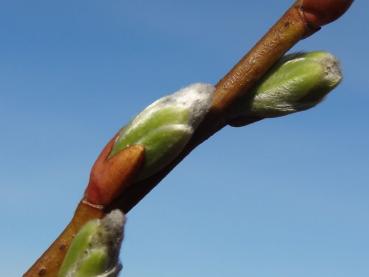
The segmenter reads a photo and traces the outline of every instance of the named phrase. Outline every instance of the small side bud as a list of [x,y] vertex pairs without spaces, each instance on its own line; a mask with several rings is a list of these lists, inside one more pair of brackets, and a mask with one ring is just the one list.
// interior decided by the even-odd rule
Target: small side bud
[[283,116],[288,114],[305,110],[313,107],[322,101],[326,95],[340,83],[342,76],[338,60],[330,53],[317,51],[316,52],[292,54],[284,57],[273,67],[261,81],[251,94],[251,99],[240,99],[236,104],[234,108],[233,118],[263,118]]
[[123,226],[125,222],[125,216],[118,210],[114,210],[102,219],[92,220],[85,224],[73,240],[65,257],[59,272],[58,277],[117,277],[121,267],[119,261],[119,256],[120,248],[123,237]]
[[157,172],[173,160],[183,149],[191,137],[194,131],[200,123],[209,109],[213,98],[214,86],[207,84],[198,83],[186,87],[171,95],[161,98],[150,105],[132,120],[119,134],[109,156],[112,157],[127,147],[133,145],[143,145],[145,149],[145,158],[143,168],[141,169],[137,179],[143,179]]

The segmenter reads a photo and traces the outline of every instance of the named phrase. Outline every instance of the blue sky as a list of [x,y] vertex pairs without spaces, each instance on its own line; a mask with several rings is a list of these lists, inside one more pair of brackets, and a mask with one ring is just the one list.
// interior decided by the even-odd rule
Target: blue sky
[[[214,1],[202,0],[172,1],[164,0],[108,1],[86,0],[77,1],[3,1],[0,13],[0,110],[0,187],[2,218],[0,241],[1,276],[20,276],[48,246],[69,220],[86,184],[91,165],[106,142],[121,126],[152,101],[186,85],[198,81],[214,83],[238,60],[284,11],[293,1]],[[189,276],[318,277],[369,276],[369,136],[368,19],[369,1],[356,1],[350,11],[339,21],[324,28],[314,36],[299,43],[293,50],[329,50],[341,59],[345,78],[342,84],[318,107],[309,111],[281,118],[263,121],[244,128],[226,128],[198,148],[130,213],[123,250],[124,276],[136,277],[149,276]]]

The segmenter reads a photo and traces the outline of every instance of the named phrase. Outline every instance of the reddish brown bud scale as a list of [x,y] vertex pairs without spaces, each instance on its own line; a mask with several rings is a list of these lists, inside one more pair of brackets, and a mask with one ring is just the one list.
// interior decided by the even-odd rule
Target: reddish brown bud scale
[[352,0],[303,0],[298,4],[300,4],[306,21],[310,25],[316,28],[318,28],[322,26],[330,23],[334,21],[344,14],[354,1]]
[[67,250],[73,238],[84,224],[89,220],[103,217],[105,213],[104,209],[105,205],[110,204],[112,200],[119,196],[122,191],[129,186],[130,182],[143,163],[144,159],[144,147],[139,145],[131,146],[109,159],[108,156],[115,141],[115,136],[105,147],[96,161],[92,169],[89,184],[86,190],[84,199],[80,202],[70,223],[55,241],[36,262],[24,275],[26,277],[40,276],[47,277],[53,277],[57,276],[60,266],[62,263]]
[[119,196],[122,191],[129,186],[130,182],[140,168],[144,160],[144,147],[140,145],[133,145],[123,150],[112,157],[108,158],[115,140],[113,139],[105,148],[93,166],[90,176],[90,180],[85,193],[85,200],[94,205],[106,206]]

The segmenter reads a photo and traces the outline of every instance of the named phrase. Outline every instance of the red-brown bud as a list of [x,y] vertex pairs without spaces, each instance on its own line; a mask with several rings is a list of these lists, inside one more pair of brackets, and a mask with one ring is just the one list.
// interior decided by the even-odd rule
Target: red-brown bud
[[344,14],[354,1],[352,0],[303,0],[299,1],[304,15],[306,20],[308,24],[314,27],[318,28],[331,22],[334,21]]

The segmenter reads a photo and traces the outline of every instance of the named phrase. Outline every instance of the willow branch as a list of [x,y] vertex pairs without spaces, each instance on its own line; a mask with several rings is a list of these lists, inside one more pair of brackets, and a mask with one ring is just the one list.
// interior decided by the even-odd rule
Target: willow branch
[[175,160],[155,174],[141,181],[132,183],[132,178],[139,170],[142,164],[144,155],[144,149],[138,147],[131,149],[123,150],[115,160],[109,160],[108,155],[111,151],[116,135],[105,148],[92,169],[90,181],[84,197],[77,209],[71,222],[51,246],[24,275],[28,277],[35,276],[56,276],[70,243],[72,239],[84,223],[93,218],[100,218],[109,211],[119,207],[125,214],[131,209],[148,193],[182,160],[197,146],[227,125],[236,126],[243,126],[262,119],[263,118],[234,117],[232,111],[233,106],[240,98],[245,97],[275,62],[300,40],[309,36],[320,29],[320,27],[333,21],[343,14],[353,2],[352,0],[299,0],[293,4],[281,18],[267,33],[230,71],[216,86],[215,95],[210,110],[183,151]]
[[108,211],[115,208],[119,208],[126,214],[147,194],[179,163],[197,146],[227,125],[236,126],[244,126],[263,119],[263,118],[232,118],[232,107],[237,100],[247,95],[265,73],[294,45],[299,41],[311,35],[320,29],[321,25],[327,24],[336,19],[341,15],[349,8],[353,1],[332,0],[320,1],[306,0],[295,2],[279,20],[262,38],[216,85],[215,97],[213,103],[209,112],[199,127],[188,145],[180,156],[163,170],[147,179],[135,184],[125,191],[120,197],[107,207]]

